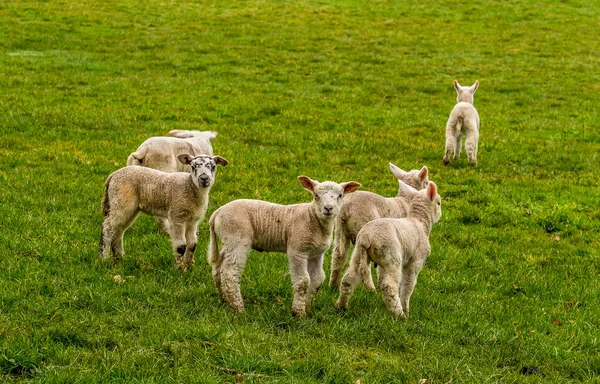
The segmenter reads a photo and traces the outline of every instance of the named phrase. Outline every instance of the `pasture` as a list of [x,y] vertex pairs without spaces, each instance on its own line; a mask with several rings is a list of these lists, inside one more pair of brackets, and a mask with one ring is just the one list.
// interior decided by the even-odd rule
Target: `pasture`
[[[581,0],[545,1],[540,0],[272,1],[31,1],[16,0],[0,4],[0,382],[71,382],[342,383],[419,383],[551,383],[600,382],[600,192],[599,188],[600,4]],[[408,171],[427,165],[442,197],[442,217],[431,233],[432,252],[412,296],[410,317],[405,322],[392,319],[379,294],[357,289],[345,314],[334,309],[337,292],[323,285],[307,318],[291,317],[292,289],[284,254],[252,252],[241,282],[247,312],[236,315],[218,299],[205,257],[208,240],[208,214],[231,200],[250,197],[289,205],[311,199],[295,177],[303,174],[317,180],[360,181],[362,189],[393,197],[399,186],[388,169],[389,161]],[[147,137],[166,134],[171,129],[215,130],[214,151],[231,162],[218,170],[206,219],[200,225],[195,269],[185,274],[173,267],[169,237],[157,232],[155,220],[143,215],[125,235],[125,259],[114,265],[100,260],[97,249],[102,220],[100,205],[106,176],[124,165],[128,156]],[[453,79],[466,86],[480,80],[474,103],[481,118],[478,166],[468,166],[466,156],[443,167],[445,123],[456,99]],[[325,273],[329,274],[330,250],[325,257]]]

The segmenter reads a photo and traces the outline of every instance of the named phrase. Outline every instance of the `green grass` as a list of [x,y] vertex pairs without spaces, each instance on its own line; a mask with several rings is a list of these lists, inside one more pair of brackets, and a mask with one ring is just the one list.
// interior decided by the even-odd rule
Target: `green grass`
[[[416,383],[425,377],[431,383],[537,383],[600,382],[600,257],[599,122],[600,88],[598,24],[600,5],[589,1],[377,1],[329,0],[208,2],[16,1],[0,4],[0,380],[40,382],[202,382],[389,383]],[[285,255],[252,253],[241,282],[247,313],[234,315],[219,301],[204,258],[208,237],[206,221],[200,225],[196,269],[185,275],[173,268],[169,239],[157,232],[153,219],[142,216],[125,235],[126,259],[114,266],[100,262],[96,249],[102,220],[100,205],[104,181],[146,137],[165,134],[170,129],[217,130],[214,151],[231,161],[219,171],[208,212],[236,198],[257,198],[280,203],[296,203],[310,199],[295,178],[302,173],[318,180],[361,181],[364,189],[391,196],[398,186],[386,165],[391,161],[406,170],[427,165],[443,199],[443,217],[431,233],[432,253],[416,287],[408,321],[393,321],[379,295],[357,289],[346,314],[333,308],[337,293],[325,287],[317,295],[314,309],[306,319],[291,318],[291,287]],[[456,98],[452,79],[467,85],[481,81],[474,99],[482,120],[478,167],[468,167],[465,158],[442,167],[445,122]],[[539,374],[521,375],[522,367],[538,367]]]

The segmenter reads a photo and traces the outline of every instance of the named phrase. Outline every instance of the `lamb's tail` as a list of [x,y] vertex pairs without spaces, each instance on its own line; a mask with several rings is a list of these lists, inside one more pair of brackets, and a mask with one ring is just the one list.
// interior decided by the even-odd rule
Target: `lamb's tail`
[[209,224],[210,236],[208,250],[207,252],[209,264],[214,265],[218,265],[220,262],[220,253],[218,244],[218,240],[214,229],[215,223],[215,214],[210,216]]
[[110,211],[110,202],[108,190],[109,188],[110,182],[112,178],[112,173],[107,179],[105,182],[105,187],[104,194],[102,202],[102,208],[103,216],[106,217]]
[[146,154],[144,150],[140,150],[130,154],[127,160],[127,165],[143,165],[144,159]]

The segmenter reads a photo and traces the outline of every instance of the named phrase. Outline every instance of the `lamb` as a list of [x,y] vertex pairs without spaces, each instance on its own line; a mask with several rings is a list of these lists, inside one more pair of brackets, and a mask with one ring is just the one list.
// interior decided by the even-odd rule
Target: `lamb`
[[[136,151],[130,154],[127,160],[127,165],[138,165],[147,167],[170,173],[177,172],[191,172],[190,166],[182,163],[178,160],[177,156],[181,154],[189,154],[193,156],[204,155],[213,155],[213,150],[211,144],[211,140],[217,136],[217,132],[213,131],[177,130],[171,130],[168,137],[152,137],[143,142]],[[160,217],[156,217],[159,229],[165,233],[170,233],[168,220]]]
[[[229,307],[236,311],[244,312],[244,304],[240,291],[240,278],[250,250],[287,253],[294,293],[292,311],[293,316],[303,316],[310,310],[313,298],[325,278],[323,267],[323,255],[330,246],[335,217],[338,215],[344,194],[355,192],[361,185],[357,182],[352,181],[339,184],[331,181],[319,182],[304,176],[297,177],[303,187],[313,194],[313,202],[290,205],[280,205],[258,200],[235,200],[217,209],[210,218],[210,242],[208,252],[208,260],[212,268],[212,275],[219,294]],[[219,251],[218,238],[223,243],[222,251]]]
[[445,155],[443,159],[443,164],[446,165],[450,162],[450,158],[453,153],[455,161],[460,157],[462,142],[462,135],[466,136],[465,147],[467,152],[469,165],[477,165],[477,156],[480,120],[477,110],[473,107],[474,96],[480,82],[476,81],[471,87],[463,87],[454,79],[454,86],[458,94],[457,99],[457,103],[451,112],[446,125],[446,146]]
[[143,142],[136,151],[130,154],[127,160],[127,165],[139,165],[171,173],[176,172],[189,172],[191,167],[178,161],[178,155],[183,154],[189,154],[193,156],[204,155],[213,155],[213,150],[211,144],[211,140],[217,136],[217,132],[211,131],[177,130],[171,130],[166,137],[152,137]]
[[416,284],[418,275],[431,251],[429,237],[432,225],[440,220],[442,214],[441,209],[441,198],[437,191],[436,183],[430,182],[425,190],[418,191],[401,182],[401,188],[405,194],[411,198],[409,214],[406,218],[397,219],[389,218],[377,219],[366,224],[358,234],[356,245],[353,252],[349,268],[342,278],[340,289],[340,295],[335,307],[343,310],[347,308],[349,299],[352,293],[361,280],[368,290],[375,290],[371,280],[369,262],[377,263],[380,277],[379,287],[381,288],[385,304],[395,317],[408,317],[410,298]]
[[216,165],[226,166],[229,161],[219,156],[179,154],[177,158],[181,163],[191,167],[191,173],[182,172],[168,173],[148,168],[136,166],[127,166],[112,173],[105,182],[105,190],[102,206],[104,219],[100,242],[100,254],[104,259],[108,259],[111,248],[115,259],[124,257],[123,236],[128,227],[135,221],[141,211],[157,217],[168,218],[170,222],[170,232],[175,266],[186,270],[194,265],[194,253],[197,242],[197,226],[204,217],[208,206],[208,196],[215,177]]
[[[350,242],[355,243],[356,237],[361,228],[368,222],[380,218],[401,218],[407,216],[409,205],[399,189],[397,197],[386,198],[371,192],[361,191],[348,196],[344,199],[344,203],[336,220],[334,246],[332,257],[329,286],[335,289],[339,287],[343,267],[348,257]],[[428,182],[428,169],[425,165],[421,170],[404,171],[393,164],[389,163],[390,169],[397,179],[419,190],[425,188]]]

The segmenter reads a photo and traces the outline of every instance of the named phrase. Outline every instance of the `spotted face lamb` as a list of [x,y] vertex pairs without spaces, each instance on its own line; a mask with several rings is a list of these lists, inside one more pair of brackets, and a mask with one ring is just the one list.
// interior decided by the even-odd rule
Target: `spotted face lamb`
[[[396,197],[388,198],[366,191],[359,191],[344,198],[344,203],[341,209],[340,214],[336,220],[334,244],[330,274],[329,287],[338,288],[342,274],[342,270],[347,259],[351,243],[355,242],[357,234],[366,223],[379,218],[401,218],[407,215],[409,206],[400,189]],[[397,179],[419,190],[425,188],[428,182],[428,168],[424,166],[419,170],[414,170],[407,172],[390,163],[390,169]]]
[[480,121],[478,113],[473,105],[474,99],[474,95],[480,82],[476,81],[471,87],[463,87],[454,79],[454,86],[457,92],[457,103],[451,112],[446,127],[446,144],[445,155],[443,159],[443,164],[446,165],[450,162],[451,155],[456,161],[460,156],[462,141],[462,136],[466,137],[465,143],[469,164],[473,165],[477,165],[477,156],[478,144]]
[[[310,309],[314,295],[326,277],[323,268],[323,254],[329,248],[335,219],[339,212],[343,196],[358,189],[360,184],[356,182],[335,183],[328,181],[320,183],[305,176],[297,177],[303,187],[313,194],[313,202],[293,205],[280,205],[258,200],[235,200],[217,209],[210,218],[210,242],[207,259],[212,267],[212,274],[219,294],[229,307],[240,312],[244,311],[244,304],[240,291],[240,278],[250,250],[287,253],[294,295],[291,314],[302,317]],[[219,250],[218,240],[222,241],[222,251]]]
[[372,284],[369,263],[373,262],[378,265],[379,275],[379,287],[381,288],[385,304],[395,317],[408,317],[410,298],[416,284],[418,275],[431,251],[429,237],[432,225],[441,219],[441,198],[437,191],[436,183],[430,182],[424,190],[418,191],[401,182],[401,187],[406,195],[410,197],[410,209],[407,217],[399,219],[388,218],[378,219],[367,223],[359,232],[348,270],[344,275],[340,287],[340,296],[336,304],[339,309],[346,309],[351,295],[361,280],[367,289],[375,290]]
[[102,205],[105,216],[100,241],[100,254],[104,259],[108,259],[111,249],[115,259],[124,257],[123,236],[128,227],[135,221],[141,211],[159,218],[168,218],[171,224],[170,231],[175,267],[183,267],[185,271],[194,264],[194,253],[197,242],[197,225],[204,217],[207,209],[209,191],[214,182],[217,165],[227,165],[227,160],[219,156],[202,155],[193,157],[187,154],[178,155],[178,161],[191,167],[191,173],[184,172],[168,173],[144,167],[130,166],[117,170],[108,177],[105,183],[105,191]]

